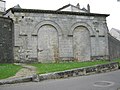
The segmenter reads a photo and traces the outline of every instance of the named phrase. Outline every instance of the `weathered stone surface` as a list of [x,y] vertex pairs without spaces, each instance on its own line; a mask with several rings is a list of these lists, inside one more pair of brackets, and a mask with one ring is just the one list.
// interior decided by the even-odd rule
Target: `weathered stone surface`
[[108,38],[109,42],[108,40],[109,46],[109,59],[111,60],[120,58],[120,41],[115,38],[109,34]]
[[14,58],[16,62],[37,62],[48,63],[64,61],[87,61],[94,60],[109,59],[113,59],[120,58],[120,52],[119,45],[120,41],[117,41],[117,40],[110,37],[108,33],[110,33],[109,32],[106,21],[106,17],[110,15],[106,14],[99,14],[91,13],[73,12],[69,12],[63,11],[65,12],[48,10],[44,10],[24,9],[12,8],[7,11],[5,17],[10,17],[13,19],[14,23]]
[[0,17],[0,63],[8,63],[13,62],[14,58],[13,57],[13,49],[14,41],[12,40],[14,40],[13,36],[14,34],[13,27],[13,23],[12,19],[3,17]]
[[79,15],[75,14],[70,14],[67,12],[64,14],[57,12],[53,11],[49,12],[30,10],[30,11],[26,9],[26,12],[22,9],[13,11],[14,13],[9,12],[4,16],[8,16],[14,19],[14,27],[15,35],[14,33],[15,38],[14,57],[16,62],[28,62],[32,61],[33,62],[37,61],[39,62],[46,63],[57,62],[61,60],[66,61],[70,60],[71,61],[75,60],[78,61],[89,61],[93,59],[95,60],[98,59],[108,59],[109,54],[108,51],[108,37],[107,32],[108,34],[108,29],[106,23],[106,19],[107,15],[97,14],[97,16],[93,14],[89,13],[92,15],[87,14],[83,14]]

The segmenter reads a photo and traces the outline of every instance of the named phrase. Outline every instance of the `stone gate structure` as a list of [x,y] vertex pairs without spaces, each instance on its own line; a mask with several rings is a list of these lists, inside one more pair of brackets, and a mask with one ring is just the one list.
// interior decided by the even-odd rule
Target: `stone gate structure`
[[47,63],[56,62],[64,60],[88,61],[92,60],[103,59],[109,59],[109,55],[108,34],[108,30],[106,22],[106,17],[110,15],[106,14],[102,14],[90,13],[90,7],[88,4],[87,9],[83,8],[81,10],[78,3],[77,7],[70,4],[67,5],[55,11],[51,10],[45,10],[27,9],[23,9],[18,6],[16,7],[11,8],[5,12],[5,17],[9,17],[13,19],[14,23],[14,56],[15,62],[38,62]]

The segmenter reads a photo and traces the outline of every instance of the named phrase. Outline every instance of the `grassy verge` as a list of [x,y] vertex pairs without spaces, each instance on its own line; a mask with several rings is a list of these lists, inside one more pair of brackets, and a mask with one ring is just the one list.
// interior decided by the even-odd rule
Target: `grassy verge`
[[114,59],[116,60],[112,60],[112,62],[119,62],[120,64],[120,59]]
[[[84,67],[91,66],[95,65],[108,63],[108,61],[102,60],[98,60],[100,61],[95,61],[89,62],[91,61],[87,62],[76,62],[62,63],[41,63],[43,64],[38,63],[34,64],[29,64],[34,66],[37,67],[38,73],[41,74],[53,72],[60,71],[68,70],[71,69]],[[15,75],[22,67],[17,65],[11,64],[0,64],[0,79],[4,79]],[[115,59],[117,60],[112,60],[112,62],[119,62],[120,64],[120,59]]]
[[38,64],[30,64],[32,65],[36,67],[37,67],[38,73],[41,74],[53,72],[60,71],[68,70],[71,69],[84,67],[91,66],[95,65],[108,63],[109,62],[104,60],[103,62],[103,60],[101,61],[100,59],[99,61],[85,62],[78,62],[64,63],[51,63],[47,64],[49,63],[40,64],[36,63]]
[[12,64],[0,64],[0,79],[4,79],[10,77],[10,76],[14,76],[15,75],[17,71],[21,69],[21,66],[16,65]]

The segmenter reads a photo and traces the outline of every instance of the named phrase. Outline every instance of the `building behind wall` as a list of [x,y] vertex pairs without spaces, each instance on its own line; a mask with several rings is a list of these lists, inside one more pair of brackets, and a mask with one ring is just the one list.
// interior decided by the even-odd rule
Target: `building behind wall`
[[120,41],[120,30],[113,28],[110,30],[110,34],[115,38]]
[[[55,11],[49,10],[43,10],[29,9],[15,8],[10,8],[10,9],[6,11],[5,17],[9,17],[13,19],[14,23],[14,41],[15,39],[14,46],[14,58],[16,62],[40,62],[44,63],[49,62],[55,62],[65,60],[66,60],[87,61],[101,59],[109,59],[108,40],[108,30],[106,22],[106,17],[110,15],[106,14],[102,14],[90,13],[90,7],[88,4],[88,9],[82,8],[84,9],[79,9],[78,6],[80,5],[74,6],[74,10],[77,10],[77,11],[66,11],[68,7],[73,7],[73,5],[67,5],[67,7],[61,8]],[[83,11],[79,12],[78,11],[78,9]]]

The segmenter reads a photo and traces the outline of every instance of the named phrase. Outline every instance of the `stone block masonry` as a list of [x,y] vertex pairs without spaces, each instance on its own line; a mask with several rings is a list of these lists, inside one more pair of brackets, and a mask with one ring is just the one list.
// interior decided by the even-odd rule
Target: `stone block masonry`
[[47,63],[51,63],[65,61],[79,61],[77,62],[96,60],[100,60],[104,59],[104,60],[120,58],[120,41],[118,41],[109,35],[109,31],[107,26],[106,19],[106,18],[110,15],[106,14],[86,13],[78,12],[58,11],[48,10],[24,9],[20,8],[10,8],[10,9],[6,11],[5,17],[9,17],[13,19],[14,25],[14,61],[17,62],[34,62]]
[[16,8],[12,8],[7,11],[5,16],[7,17],[11,17],[13,19],[14,23],[14,41],[15,39],[14,46],[14,56],[15,62],[32,62],[51,63],[61,61],[76,61],[80,62],[83,61],[87,61],[99,59],[109,59],[108,56],[109,56],[108,51],[108,30],[106,22],[106,17],[110,15],[104,14],[87,13],[77,12],[58,11],[48,10],[40,10],[28,9]]

